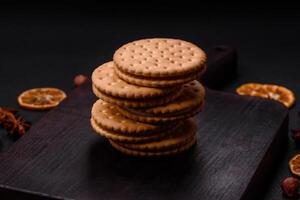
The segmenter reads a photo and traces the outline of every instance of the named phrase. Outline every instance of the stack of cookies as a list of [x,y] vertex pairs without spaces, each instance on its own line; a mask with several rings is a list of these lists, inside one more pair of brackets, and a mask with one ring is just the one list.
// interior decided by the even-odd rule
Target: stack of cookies
[[116,149],[126,154],[140,156],[158,156],[175,154],[187,150],[196,143],[196,125],[192,118],[194,116],[201,111],[204,101],[205,89],[196,79],[204,73],[206,69],[206,55],[200,48],[191,43],[185,41],[174,39],[154,38],[156,39],[145,39],[132,42],[121,47],[114,53],[113,60],[102,65],[95,69],[92,75],[93,89],[94,94],[100,98],[93,106],[92,110],[91,125],[96,132],[108,139],[112,146]]

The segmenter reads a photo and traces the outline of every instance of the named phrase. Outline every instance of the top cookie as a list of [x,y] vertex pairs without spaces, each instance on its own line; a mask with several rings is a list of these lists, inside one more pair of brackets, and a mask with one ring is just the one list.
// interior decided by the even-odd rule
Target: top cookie
[[127,73],[138,76],[147,77],[171,77],[188,74],[199,71],[205,64],[206,60],[206,56],[203,50],[191,43],[177,39],[159,38],[155,38],[153,39],[144,39],[132,42],[124,45],[120,48],[114,53],[113,59],[119,69]]
[[158,97],[163,96],[173,91],[174,91],[175,88],[155,88],[143,87],[129,84],[121,79],[115,74],[114,69],[115,65],[114,62],[108,62],[104,64],[95,69],[93,73],[92,74],[92,81],[96,88],[102,92],[102,93],[116,97],[119,97],[133,99],[147,98]]

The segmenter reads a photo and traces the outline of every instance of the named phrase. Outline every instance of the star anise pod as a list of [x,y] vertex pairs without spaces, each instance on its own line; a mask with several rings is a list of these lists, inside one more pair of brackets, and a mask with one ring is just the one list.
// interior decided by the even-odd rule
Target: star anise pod
[[30,123],[26,122],[22,117],[17,117],[16,114],[17,110],[9,108],[1,108],[0,106],[0,125],[1,125],[6,129],[8,133],[12,134],[16,134],[20,136],[24,135],[26,131],[30,128]]
[[18,117],[17,120],[17,128],[16,126],[17,131],[16,132],[20,135],[24,135],[25,133],[30,127],[31,126],[30,123],[25,121],[22,117]]

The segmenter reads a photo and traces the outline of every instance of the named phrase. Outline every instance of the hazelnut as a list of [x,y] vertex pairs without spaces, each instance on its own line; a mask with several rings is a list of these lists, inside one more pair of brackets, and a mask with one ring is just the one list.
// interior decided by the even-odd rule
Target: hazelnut
[[297,178],[291,176],[286,178],[281,182],[281,186],[282,190],[284,196],[289,197],[294,197],[298,196],[298,194],[299,182]]
[[88,79],[85,75],[79,74],[80,75],[76,75],[73,81],[75,86],[76,87],[77,87],[81,85],[87,81]]
[[292,134],[292,138],[296,141],[300,141],[300,129],[293,129],[291,130]]

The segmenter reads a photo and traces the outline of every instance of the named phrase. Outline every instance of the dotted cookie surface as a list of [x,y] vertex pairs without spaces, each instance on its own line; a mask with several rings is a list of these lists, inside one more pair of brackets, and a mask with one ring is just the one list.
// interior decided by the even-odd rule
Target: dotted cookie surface
[[144,39],[135,41],[124,45],[117,50],[114,54],[113,59],[116,64],[118,68],[127,73],[139,76],[148,77],[169,77],[188,74],[199,71],[204,67],[206,60],[206,56],[203,50],[198,47],[192,43],[177,39],[159,38],[154,38],[152,39]]
[[174,90],[176,88],[156,88],[142,87],[130,84],[129,84],[121,79],[117,76],[114,70],[115,66],[114,62],[108,62],[104,64],[95,69],[93,73],[92,74],[92,81],[94,85],[98,88],[98,90],[105,94],[117,97],[130,98],[149,98],[162,96],[167,94]]
[[125,107],[140,108],[151,107],[155,106],[162,105],[171,101],[172,101],[180,95],[181,88],[170,93],[164,96],[155,98],[145,99],[128,99],[120,98],[109,96],[101,92],[93,85],[93,91],[96,96],[101,99],[110,103]]
[[106,102],[100,99],[95,102],[92,108],[91,114],[93,119],[102,127],[108,130],[111,130],[116,132],[127,133],[133,135],[143,134],[147,133],[151,133],[159,131],[160,131],[167,128],[166,127],[142,123],[125,118],[117,109],[115,105]]
[[123,72],[119,69],[115,67],[115,72],[120,78],[129,83],[145,87],[155,87],[162,88],[175,87],[179,85],[187,83],[200,77],[206,70],[206,66],[204,66],[200,71],[190,74],[184,76],[172,77],[172,79],[165,79],[161,78],[157,79],[153,78],[147,78],[131,75],[125,72]]

